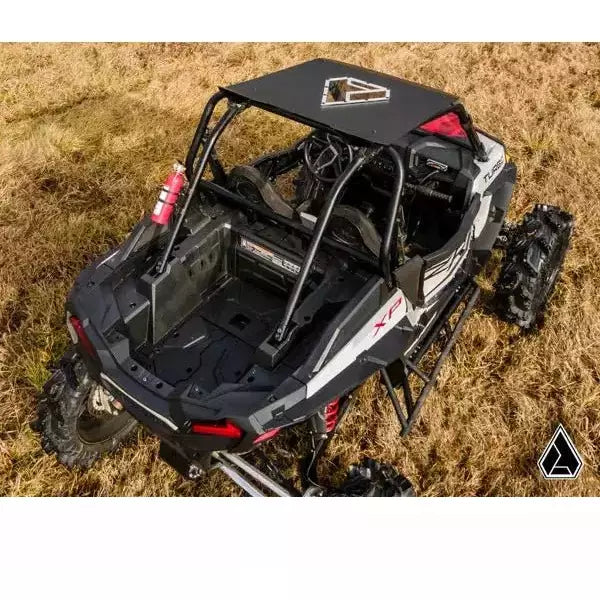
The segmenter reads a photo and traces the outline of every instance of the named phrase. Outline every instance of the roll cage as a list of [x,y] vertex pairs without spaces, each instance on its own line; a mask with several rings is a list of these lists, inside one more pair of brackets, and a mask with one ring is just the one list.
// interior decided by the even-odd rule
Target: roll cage
[[[194,135],[185,163],[189,184],[186,197],[163,253],[157,265],[157,273],[163,273],[193,198],[198,190],[212,191],[222,197],[291,228],[309,238],[310,242],[299,273],[291,292],[281,321],[275,332],[275,340],[280,343],[285,340],[289,324],[321,243],[343,251],[378,271],[390,289],[396,286],[393,270],[404,262],[404,249],[397,229],[404,231],[403,213],[400,209],[402,193],[405,186],[418,187],[405,183],[405,169],[402,157],[394,146],[377,144],[368,140],[358,139],[359,149],[353,159],[329,190],[322,209],[312,230],[295,220],[279,215],[265,207],[259,207],[248,200],[224,187],[226,174],[215,152],[215,144],[226,128],[236,116],[251,105],[278,114],[277,110],[249,101],[242,101],[235,95],[221,89],[210,98],[206,105]],[[338,198],[351,177],[380,153],[387,153],[395,168],[394,184],[388,208],[388,218],[377,260],[324,235]],[[482,160],[486,160],[484,148],[474,129],[469,115],[461,104],[454,103],[449,111],[457,115],[475,155]],[[211,130],[208,125],[217,105],[225,98],[229,106]],[[207,165],[212,169],[213,181],[203,179]],[[298,122],[310,125],[305,119],[284,115]],[[460,144],[460,140],[451,140]]]

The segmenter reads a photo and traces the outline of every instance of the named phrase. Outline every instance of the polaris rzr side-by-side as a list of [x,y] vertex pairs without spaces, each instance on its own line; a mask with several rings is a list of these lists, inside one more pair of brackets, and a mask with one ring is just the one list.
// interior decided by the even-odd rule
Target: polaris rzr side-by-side
[[[122,244],[94,262],[79,275],[66,303],[66,320],[73,344],[56,367],[41,396],[38,423],[44,448],[66,465],[88,467],[100,456],[117,448],[140,422],[161,439],[160,456],[185,476],[196,480],[218,468],[251,495],[412,495],[410,483],[390,466],[367,458],[351,468],[343,485],[334,488],[319,479],[318,461],[352,404],[352,391],[378,372],[397,414],[403,436],[409,432],[480,293],[475,279],[497,247],[505,254],[496,288],[495,309],[501,317],[526,329],[536,328],[555,285],[572,233],[572,217],[555,207],[538,204],[520,224],[507,224],[506,216],[517,172],[501,141],[476,128],[462,104],[451,95],[401,79],[340,62],[318,59],[221,89],[207,102],[184,165],[177,164],[165,183],[152,214],[145,216]],[[235,118],[251,106],[309,127],[311,131],[290,147],[227,170],[215,144]],[[287,481],[260,446],[289,428],[302,432],[309,449],[298,482]],[[279,182],[292,179],[286,194]]]

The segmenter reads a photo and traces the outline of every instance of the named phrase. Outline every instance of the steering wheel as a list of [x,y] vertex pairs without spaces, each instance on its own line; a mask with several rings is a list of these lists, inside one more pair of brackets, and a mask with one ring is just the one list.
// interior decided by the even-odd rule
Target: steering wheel
[[311,174],[320,181],[326,183],[332,183],[336,181],[353,159],[353,151],[352,146],[333,134],[326,133],[324,134],[314,134],[304,145],[304,161]]

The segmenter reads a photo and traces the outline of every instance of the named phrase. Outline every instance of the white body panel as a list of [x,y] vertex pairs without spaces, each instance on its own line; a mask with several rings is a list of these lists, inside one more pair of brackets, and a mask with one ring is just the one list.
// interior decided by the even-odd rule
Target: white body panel
[[312,396],[332,379],[354,362],[358,356],[377,342],[388,332],[392,330],[406,314],[409,307],[402,291],[397,289],[387,302],[369,319],[356,335],[335,354],[314,376],[307,384],[307,397]]
[[416,324],[428,305],[432,303],[439,294],[455,277],[469,252],[473,238],[478,237],[488,220],[491,197],[483,193],[500,173],[505,163],[505,151],[504,146],[479,133],[489,158],[486,162],[474,160],[481,171],[473,182],[472,197],[476,194],[481,194],[481,206],[474,220],[474,224],[464,240],[448,258],[434,265],[425,273],[424,284],[425,308],[413,307],[406,299],[401,290],[397,289],[387,302],[368,320],[354,337],[330,359],[323,365],[322,360],[317,363],[314,376],[307,384],[307,397],[311,397],[341,372],[350,366],[358,356],[367,350],[393,329],[406,314],[410,322]]
[[482,162],[475,159],[475,163],[481,170],[479,174],[474,180],[472,190],[472,197],[479,193],[481,197],[481,205],[474,222],[475,226],[474,236],[478,237],[483,229],[488,220],[491,196],[484,194],[485,191],[501,172],[506,162],[506,156],[504,146],[479,133],[479,136],[485,148],[488,158],[487,162]]
[[454,252],[445,260],[436,264],[431,268],[425,271],[423,286],[425,304],[428,305],[443,291],[444,287],[452,281],[457,274],[469,251],[473,235],[473,229],[471,229],[462,244],[456,248]]

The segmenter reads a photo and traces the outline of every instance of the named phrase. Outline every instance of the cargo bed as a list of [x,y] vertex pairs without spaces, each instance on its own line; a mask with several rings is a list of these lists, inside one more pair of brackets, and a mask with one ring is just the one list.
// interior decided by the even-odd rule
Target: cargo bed
[[176,389],[183,390],[192,384],[195,393],[203,396],[226,384],[276,385],[300,367],[330,321],[364,284],[365,276],[357,272],[350,273],[330,257],[322,256],[310,276],[297,309],[295,342],[270,363],[261,354],[261,347],[269,343],[281,319],[302,258],[299,252],[289,251],[301,242],[287,237],[284,245],[273,244],[273,238],[282,233],[276,229],[253,231],[246,227],[239,229],[227,222],[217,223],[212,220],[177,245],[165,273],[158,275],[151,269],[140,277],[126,276],[117,286],[114,293],[131,343],[131,357],[160,380]]

